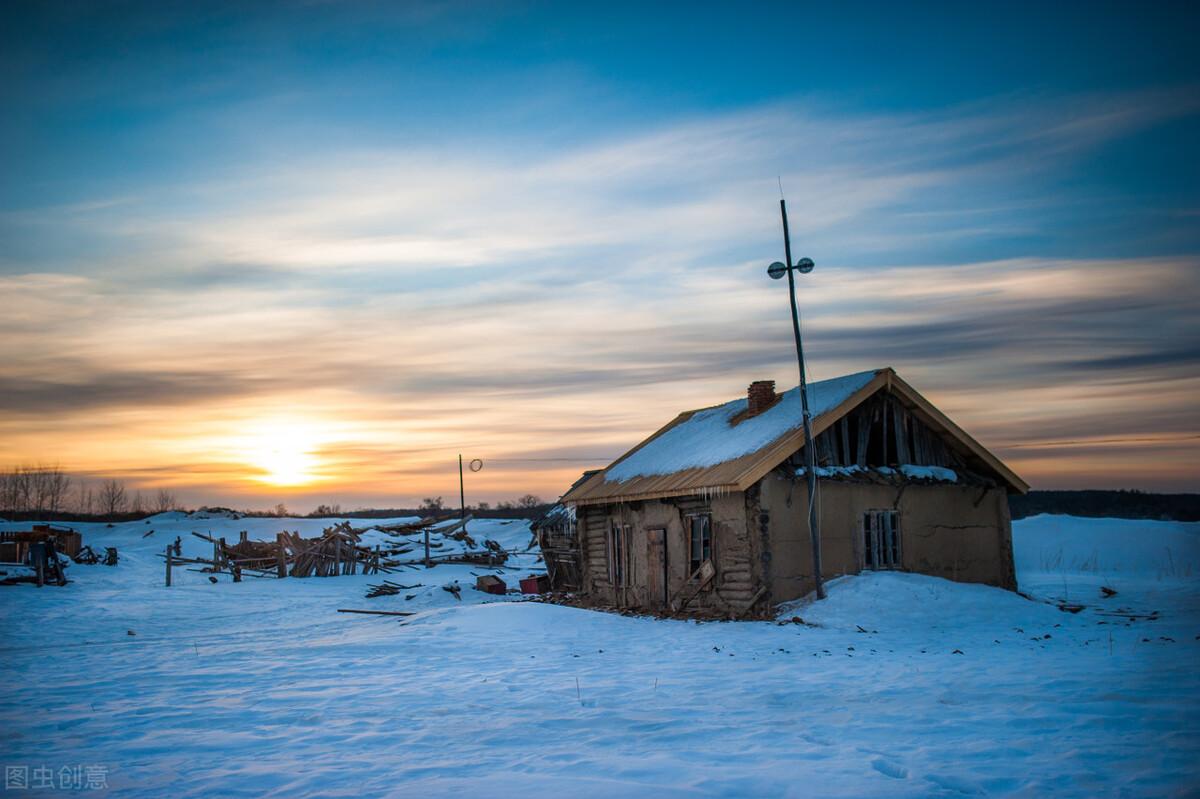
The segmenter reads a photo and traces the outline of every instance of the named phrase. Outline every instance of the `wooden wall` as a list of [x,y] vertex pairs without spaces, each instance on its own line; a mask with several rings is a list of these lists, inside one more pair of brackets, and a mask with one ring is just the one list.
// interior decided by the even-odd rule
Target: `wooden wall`
[[[599,603],[655,611],[665,610],[663,599],[649,573],[651,564],[657,562],[650,552],[652,530],[664,530],[668,594],[674,595],[684,586],[690,575],[690,514],[708,514],[711,518],[713,564],[716,569],[716,578],[688,606],[688,611],[732,616],[742,612],[761,586],[761,570],[757,540],[751,534],[747,518],[747,503],[742,493],[709,498],[694,496],[579,508],[580,528],[584,558],[586,593]],[[613,522],[631,525],[628,587],[612,586],[609,581],[608,536]]]

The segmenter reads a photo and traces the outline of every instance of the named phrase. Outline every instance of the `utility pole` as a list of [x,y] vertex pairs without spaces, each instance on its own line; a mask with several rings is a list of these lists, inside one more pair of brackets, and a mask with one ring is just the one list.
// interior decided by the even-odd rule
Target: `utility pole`
[[804,440],[805,471],[808,495],[808,522],[811,544],[816,596],[820,600],[826,597],[822,579],[820,533],[819,522],[815,500],[817,484],[816,465],[807,392],[806,374],[795,288],[794,271],[806,274],[812,271],[815,265],[810,258],[802,258],[793,265],[790,247],[790,237],[785,200],[781,198],[780,202],[786,263],[774,262],[768,267],[768,275],[776,280],[787,274],[793,328],[799,371],[799,387],[801,400]]
[[465,508],[465,495],[463,469],[463,459],[461,453],[458,456],[458,460],[460,480],[460,521],[465,521],[466,517]]

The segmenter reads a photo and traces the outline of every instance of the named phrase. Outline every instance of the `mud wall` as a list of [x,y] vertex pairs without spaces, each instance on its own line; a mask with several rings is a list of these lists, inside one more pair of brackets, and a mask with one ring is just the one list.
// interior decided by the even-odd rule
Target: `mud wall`
[[[859,572],[865,564],[861,520],[867,510],[898,510],[900,515],[902,569],[965,582],[975,582],[1016,589],[1012,555],[1011,526],[1005,489],[941,484],[908,484],[901,486],[825,481],[819,487],[819,512],[822,535],[822,571],[825,578]],[[802,597],[814,588],[807,520],[807,490],[804,483],[772,472],[760,484],[757,514],[766,519],[770,544],[768,580],[772,603]]]

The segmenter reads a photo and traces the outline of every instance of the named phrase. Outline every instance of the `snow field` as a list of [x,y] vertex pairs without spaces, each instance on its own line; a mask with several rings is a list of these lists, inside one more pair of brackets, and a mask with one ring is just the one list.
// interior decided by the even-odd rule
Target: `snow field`
[[[210,545],[186,534],[198,521],[154,519],[155,535],[142,539],[146,525],[79,526],[93,548],[118,540],[123,560],[117,568],[72,565],[67,588],[11,587],[0,591],[6,621],[0,639],[0,721],[7,764],[106,763],[113,794],[133,796],[459,796],[476,792],[501,797],[558,791],[571,796],[760,796],[1165,795],[1196,790],[1200,755],[1197,714],[1200,621],[1194,565],[1200,561],[1200,525],[1042,516],[1013,525],[1019,580],[1034,601],[1003,590],[896,572],[833,580],[828,601],[786,607],[777,623],[696,623],[635,618],[484,595],[471,589],[477,567],[446,566],[385,576],[395,582],[428,584],[413,597],[362,598],[371,576],[209,583],[204,575],[187,573],[166,590],[157,553],[181,531],[200,554]],[[482,520],[471,523],[471,535],[522,549],[529,539],[526,524]],[[280,519],[204,521],[216,536],[268,538],[281,527]],[[336,614],[337,607],[424,611],[407,619]],[[313,536],[328,521],[283,519],[282,526]],[[1064,588],[1087,608],[1075,615],[1056,608]],[[535,565],[528,554],[507,577],[511,587]],[[439,587],[453,577],[464,585],[461,603]],[[1118,608],[1158,615],[1153,622],[1112,615]],[[1101,600],[1101,580],[1119,592]]]

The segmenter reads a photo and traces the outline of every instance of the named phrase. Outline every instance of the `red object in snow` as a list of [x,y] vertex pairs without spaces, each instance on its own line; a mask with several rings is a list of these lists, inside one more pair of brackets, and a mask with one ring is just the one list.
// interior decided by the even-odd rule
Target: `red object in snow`
[[485,575],[477,578],[476,586],[477,590],[492,594],[502,595],[506,593],[507,587],[504,581],[493,575]]
[[526,578],[520,580],[520,586],[522,593],[529,594],[538,594],[546,592],[549,587],[549,582],[548,575],[539,575]]

